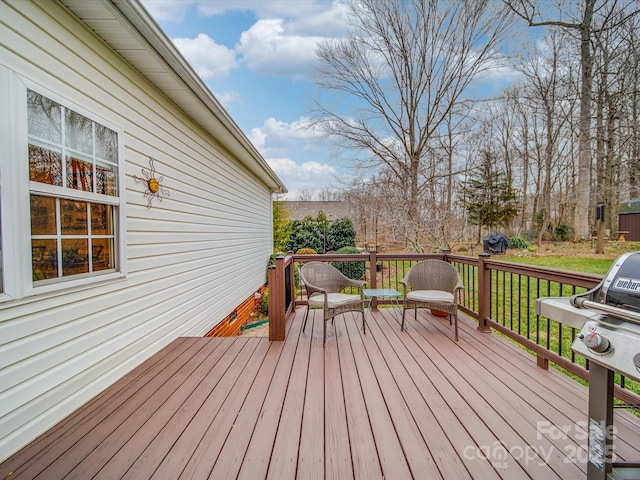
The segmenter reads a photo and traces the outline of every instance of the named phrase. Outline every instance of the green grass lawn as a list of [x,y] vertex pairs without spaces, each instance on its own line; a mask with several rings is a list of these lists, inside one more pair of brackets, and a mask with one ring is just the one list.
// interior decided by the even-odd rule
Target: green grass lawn
[[525,257],[512,255],[507,255],[493,257],[497,259],[512,262],[546,267],[585,273],[599,274],[604,275],[616,259],[600,258],[590,258],[562,256],[529,256]]
[[595,247],[588,242],[580,243],[563,242],[545,243],[540,248],[534,247],[522,250],[508,249],[506,255],[495,255],[494,259],[572,271],[605,275],[610,267],[618,256],[625,252],[640,251],[640,242],[631,242],[619,243],[612,241],[605,243],[605,254],[595,254]]

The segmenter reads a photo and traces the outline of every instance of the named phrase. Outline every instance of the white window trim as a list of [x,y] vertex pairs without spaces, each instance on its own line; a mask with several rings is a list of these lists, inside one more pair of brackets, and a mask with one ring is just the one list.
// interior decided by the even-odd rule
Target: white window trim
[[16,297],[18,291],[16,281],[18,274],[17,264],[9,260],[15,256],[16,245],[14,240],[16,236],[15,227],[17,220],[15,209],[8,207],[15,204],[16,198],[12,172],[13,166],[9,160],[13,152],[12,146],[15,133],[15,122],[12,122],[11,114],[12,108],[10,83],[14,78],[9,70],[0,65],[0,102],[8,107],[0,110],[0,207],[3,211],[0,211],[0,251],[2,251],[2,264],[1,273],[3,277],[3,290],[0,294],[0,302],[8,301]]
[[[0,66],[0,93],[0,101],[6,101],[7,108],[0,115],[0,168],[2,191],[1,205],[2,237],[2,267],[4,293],[0,293],[0,306],[8,301],[83,288],[97,284],[125,278],[127,273],[126,240],[126,198],[125,181],[124,130],[96,113],[88,110],[40,85]],[[115,251],[116,271],[64,278],[56,282],[34,285],[32,275],[30,209],[30,187],[28,162],[27,88],[57,102],[116,132],[118,136],[118,197],[95,194],[90,195],[118,207],[115,229]],[[75,195],[70,190],[68,197],[77,197],[86,201],[86,196],[81,193]],[[37,191],[47,190],[48,186],[38,184]]]

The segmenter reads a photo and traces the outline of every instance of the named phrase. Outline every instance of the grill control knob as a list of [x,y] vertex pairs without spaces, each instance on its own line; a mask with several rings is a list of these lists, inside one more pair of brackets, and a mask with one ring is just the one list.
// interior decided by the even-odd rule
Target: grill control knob
[[584,338],[584,343],[589,349],[595,353],[603,354],[607,353],[611,350],[611,346],[609,340],[605,337],[597,333],[593,332],[594,333],[587,334]]

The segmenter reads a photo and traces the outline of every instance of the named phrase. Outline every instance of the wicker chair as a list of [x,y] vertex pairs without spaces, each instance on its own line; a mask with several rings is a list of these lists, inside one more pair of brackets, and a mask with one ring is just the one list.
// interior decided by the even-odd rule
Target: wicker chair
[[417,320],[417,308],[429,308],[447,313],[451,325],[452,317],[455,325],[455,340],[458,341],[458,319],[457,315],[458,305],[458,294],[464,287],[457,269],[447,262],[439,260],[426,260],[413,265],[405,277],[400,282],[403,286],[404,291],[403,300],[404,298],[401,330],[404,330],[405,316],[407,310],[413,308]]
[[[333,320],[336,315],[351,311],[357,311],[362,314],[363,324],[363,331],[365,331],[365,322],[363,288],[366,282],[351,279],[342,274],[338,269],[327,263],[319,262],[307,262],[300,270],[301,279],[306,288],[308,301],[303,327],[305,330],[310,307],[323,307],[324,318],[323,327],[323,347],[326,341],[326,323],[329,319]],[[348,286],[356,286],[359,290],[359,294],[346,294],[341,291]]]

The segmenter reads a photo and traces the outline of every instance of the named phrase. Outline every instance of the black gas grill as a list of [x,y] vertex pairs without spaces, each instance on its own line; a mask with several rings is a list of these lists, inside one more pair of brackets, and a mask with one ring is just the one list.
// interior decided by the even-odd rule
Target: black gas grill
[[536,313],[581,330],[571,348],[590,361],[589,372],[588,480],[640,479],[640,463],[613,463],[613,443],[614,373],[616,372],[640,382],[640,251],[620,255],[600,284],[588,292],[570,297],[549,297],[537,299]]

